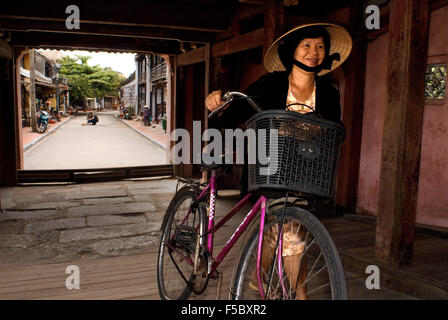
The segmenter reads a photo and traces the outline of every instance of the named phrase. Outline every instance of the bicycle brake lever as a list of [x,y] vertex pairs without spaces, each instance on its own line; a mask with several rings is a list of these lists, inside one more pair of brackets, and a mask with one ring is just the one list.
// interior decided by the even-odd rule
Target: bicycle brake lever
[[215,114],[219,112],[232,101],[230,100],[226,102],[213,111],[209,114],[208,119],[212,118]]

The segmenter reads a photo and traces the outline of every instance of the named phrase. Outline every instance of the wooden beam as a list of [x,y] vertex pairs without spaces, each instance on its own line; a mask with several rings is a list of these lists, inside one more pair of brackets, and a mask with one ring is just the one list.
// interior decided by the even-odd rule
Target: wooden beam
[[[187,1],[178,0],[170,1],[141,1],[137,0],[117,1],[109,1],[105,4],[89,0],[77,0],[76,4],[80,11],[81,29],[84,23],[93,23],[97,24],[157,27],[165,27],[176,29],[217,32],[223,31],[228,27],[228,22],[234,10],[234,5],[231,1],[211,0]],[[64,13],[68,5],[66,1],[55,2],[51,1],[27,2],[27,4],[11,1],[7,6],[3,6],[0,17],[28,20],[35,20],[60,21],[64,23],[69,14]]]
[[74,50],[93,50],[106,51],[125,52],[137,52],[145,53],[150,52],[158,54],[176,54],[180,52],[179,48],[181,44],[177,41],[167,40],[160,40],[137,38],[102,36],[71,34],[46,33],[32,32],[18,32],[12,34],[12,44],[16,46],[24,46],[46,48]]
[[[258,47],[263,46],[264,42],[264,28],[262,28],[251,32],[247,33],[228,40],[222,41],[214,44],[211,48],[211,56],[215,58],[215,57],[227,55],[232,54],[238,52],[249,50]],[[178,65],[181,66],[189,65],[205,61],[206,55],[205,47],[203,47],[190,51],[189,51],[179,55]]]
[[81,24],[83,28],[70,30],[65,27],[65,22],[61,21],[35,20],[29,20],[6,18],[0,18],[0,30],[12,31],[31,32],[33,31],[70,34],[99,35],[110,36],[122,36],[134,38],[143,38],[156,39],[175,40],[189,42],[205,43],[210,41],[215,33],[208,32],[156,27],[119,25],[109,25],[86,23]]
[[414,228],[417,203],[423,116],[425,99],[424,92],[424,84],[427,56],[430,11],[429,0],[396,0],[390,2],[389,48],[388,58],[387,88],[381,162],[381,168],[379,184],[378,219],[376,234],[376,257],[393,265],[408,265],[412,263],[413,246],[415,234]]
[[205,61],[206,50],[205,47],[201,47],[194,50],[189,51],[179,55],[178,58],[178,65],[181,66],[189,65]]
[[239,20],[241,20],[251,18],[256,15],[263,14],[264,14],[265,10],[264,8],[264,4],[252,5],[247,4],[238,9],[237,16]]
[[235,53],[252,49],[258,47],[263,46],[265,38],[264,28],[260,28],[260,29],[247,33],[225,41],[218,42],[212,46],[212,57],[224,56]]

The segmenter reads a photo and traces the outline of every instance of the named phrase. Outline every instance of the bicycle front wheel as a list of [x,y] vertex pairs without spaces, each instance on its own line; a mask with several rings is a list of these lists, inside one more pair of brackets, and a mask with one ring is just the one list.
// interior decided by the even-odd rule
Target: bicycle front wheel
[[196,245],[198,240],[197,233],[203,234],[206,227],[206,218],[203,204],[192,205],[196,197],[196,192],[186,187],[179,190],[168,207],[166,221],[164,225],[163,232],[159,248],[157,271],[157,276],[160,299],[169,300],[180,300],[188,298],[191,292],[191,286],[195,278],[193,274]]
[[318,219],[309,212],[298,207],[287,207],[282,221],[283,208],[278,209],[266,216],[260,260],[259,273],[257,271],[257,259],[259,239],[259,227],[255,229],[244,246],[233,278],[230,293],[230,299],[247,299],[256,300],[262,298],[276,300],[302,300],[313,299],[322,300],[326,299],[341,300],[347,299],[347,291],[345,277],[340,257],[332,239],[328,232]]

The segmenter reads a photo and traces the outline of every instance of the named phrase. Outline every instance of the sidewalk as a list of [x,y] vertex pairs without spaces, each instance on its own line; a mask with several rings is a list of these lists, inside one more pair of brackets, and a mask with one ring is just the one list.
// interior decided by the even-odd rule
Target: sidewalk
[[163,131],[161,123],[158,124],[152,123],[151,126],[144,126],[143,121],[134,119],[135,120],[126,120],[119,118],[119,120],[149,140],[153,142],[164,149],[168,149],[168,145],[169,135]]
[[55,131],[58,128],[73,118],[74,116],[70,115],[68,116],[63,116],[60,122],[57,122],[53,124],[49,124],[48,127],[47,131],[43,133],[33,132],[31,127],[26,127],[22,128],[22,137],[23,151],[26,151],[35,144],[39,141]]

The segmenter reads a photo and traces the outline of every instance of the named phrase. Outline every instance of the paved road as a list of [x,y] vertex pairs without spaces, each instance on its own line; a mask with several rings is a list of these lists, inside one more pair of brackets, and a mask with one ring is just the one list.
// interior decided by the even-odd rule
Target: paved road
[[24,169],[67,169],[72,168],[76,169],[152,165],[166,163],[165,151],[138,134],[110,114],[98,114],[99,120],[96,126],[81,126],[86,121],[84,116],[79,116],[68,122],[35,146],[24,153]]

